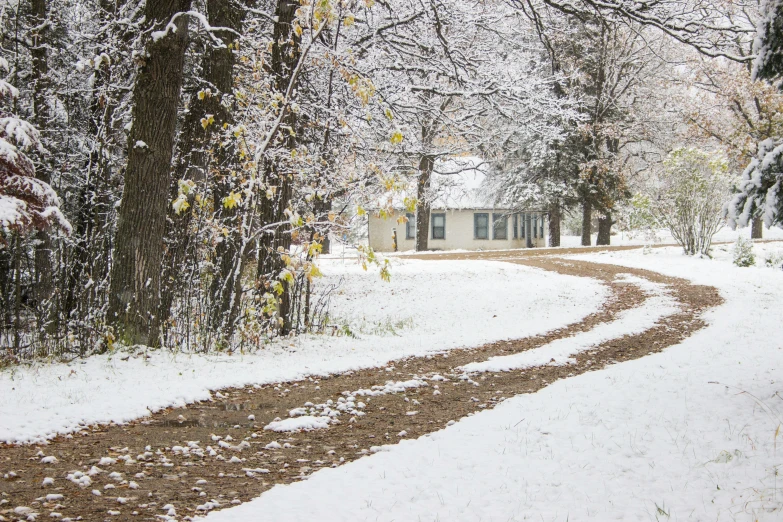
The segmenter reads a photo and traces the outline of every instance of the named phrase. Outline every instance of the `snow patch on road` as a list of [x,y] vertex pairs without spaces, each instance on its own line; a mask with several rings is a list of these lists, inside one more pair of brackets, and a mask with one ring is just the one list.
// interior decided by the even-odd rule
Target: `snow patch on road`
[[308,431],[328,428],[330,422],[330,418],[325,416],[319,416],[319,417],[307,415],[308,416],[300,416],[272,422],[264,426],[264,430],[279,432],[289,432]]

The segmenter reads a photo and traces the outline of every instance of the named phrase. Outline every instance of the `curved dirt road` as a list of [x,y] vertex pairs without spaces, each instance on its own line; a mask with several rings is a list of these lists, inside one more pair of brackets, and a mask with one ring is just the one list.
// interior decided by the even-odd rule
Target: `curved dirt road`
[[[259,387],[223,390],[215,395],[217,399],[159,413],[123,426],[100,426],[51,441],[50,445],[0,446],[0,520],[27,520],[31,512],[48,519],[52,512],[73,520],[138,520],[183,519],[252,499],[276,484],[300,480],[322,467],[337,466],[369,454],[373,447],[423,435],[515,395],[534,392],[559,379],[645,356],[677,343],[705,325],[700,319],[701,312],[722,302],[716,289],[647,271],[556,258],[489,253],[426,255],[421,259],[497,259],[583,277],[594,277],[609,287],[610,297],[602,308],[578,322],[540,336],[494,343],[471,349],[451,350],[440,355],[399,360],[389,366],[323,378]],[[575,355],[572,364],[538,366],[522,370],[466,375],[459,367],[494,357],[534,350],[556,340],[578,335],[614,320],[621,313],[641,306],[649,296],[640,288],[621,279],[627,274],[662,285],[680,308],[645,331],[608,340]],[[262,428],[276,419],[307,418],[332,410],[329,428],[295,433],[280,433]],[[41,463],[42,455],[55,456],[56,462]],[[54,479],[53,485],[42,486],[46,476]]]

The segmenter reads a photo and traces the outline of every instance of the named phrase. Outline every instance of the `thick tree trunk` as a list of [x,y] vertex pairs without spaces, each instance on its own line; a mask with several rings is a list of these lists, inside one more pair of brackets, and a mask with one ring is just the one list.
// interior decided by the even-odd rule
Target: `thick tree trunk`
[[582,234],[581,241],[581,246],[591,246],[591,230],[592,206],[591,202],[587,198],[583,202]]
[[[49,24],[48,0],[31,0],[32,23],[37,29],[33,31],[31,52],[32,64],[31,76],[32,82],[34,116],[33,121],[45,140],[49,134],[50,113],[47,99],[50,93],[48,54],[50,29]],[[51,316],[51,303],[47,303],[53,294],[53,277],[54,267],[52,251],[53,247],[53,241],[51,235],[48,231],[43,230],[36,233],[35,261],[35,287],[34,291],[37,304],[41,309],[44,320],[48,323]],[[47,183],[51,183],[51,167],[47,159],[43,158],[42,162],[36,167],[36,174],[37,178]],[[51,331],[51,325],[47,325],[47,330]]]
[[416,213],[416,251],[424,251],[428,250],[428,244],[431,206],[427,196],[434,164],[433,158],[425,155],[421,158],[419,166],[419,177],[417,185],[417,195],[418,203]]
[[[275,86],[278,92],[285,93],[293,79],[293,73],[301,55],[300,38],[292,30],[292,24],[300,4],[297,0],[278,0],[275,15],[275,21],[273,29],[271,71],[275,78]],[[261,226],[286,221],[285,213],[292,196],[292,174],[284,165],[268,162],[265,168],[265,184],[276,189],[271,199],[267,199],[262,203]],[[257,274],[260,280],[268,282],[277,277],[286,266],[280,253],[288,251],[292,242],[290,227],[282,225],[276,227],[273,232],[262,234],[259,238]],[[278,313],[282,323],[279,330],[282,335],[291,331],[291,287],[284,283],[284,292],[279,297],[279,308]],[[282,126],[296,130],[298,122],[296,116],[291,110],[287,109]],[[295,149],[297,144],[296,137],[287,132],[283,144],[289,150]]]
[[[236,295],[241,286],[234,272],[241,241],[240,214],[236,208],[230,209],[223,207],[221,203],[236,187],[236,178],[231,176],[234,154],[233,143],[227,140],[221,145],[217,136],[224,124],[233,122],[232,108],[224,100],[233,93],[234,75],[234,54],[230,47],[236,37],[230,31],[216,33],[227,47],[216,48],[209,42],[203,60],[204,95],[192,95],[179,142],[179,159],[171,191],[175,198],[178,179],[188,179],[202,182],[207,180],[212,192],[217,218],[230,233],[215,247],[214,273],[210,287],[210,327],[221,332],[221,343],[231,337],[241,295]],[[189,256],[196,256],[189,228],[192,212],[180,216],[172,215],[167,223],[166,244],[166,262],[161,284],[161,319],[169,318],[175,294],[183,286],[183,278],[187,272],[182,265]],[[208,22],[213,27],[228,27],[240,34],[245,11],[239,3],[231,0],[207,0]],[[200,122],[207,115],[213,115],[214,123],[205,127]]]
[[603,246],[610,245],[611,229],[613,223],[611,218],[611,214],[607,212],[604,216],[598,219],[598,234],[596,244]]
[[561,222],[562,212],[559,201],[553,201],[549,206],[549,247],[559,247],[561,242]]
[[[220,205],[218,215],[229,232],[228,237],[216,246],[217,276],[213,280],[211,291],[213,306],[212,320],[213,326],[221,328],[225,340],[230,340],[238,315],[242,292],[241,277],[246,260],[239,259],[242,241],[241,222],[242,215],[237,208],[228,209]],[[235,36],[230,33],[222,33],[222,38],[228,49],[211,49],[205,58],[204,69],[205,80],[218,88],[220,97],[232,95],[234,79],[234,54],[229,45],[235,41]],[[208,0],[209,22],[214,27],[228,27],[240,33],[244,17],[244,11],[236,0]],[[213,191],[216,201],[220,201],[237,188],[231,174],[234,152],[228,145],[224,147],[216,146],[214,158],[216,165],[218,178],[213,184]],[[217,95],[210,98],[211,106],[205,107],[205,112],[215,115],[214,129],[221,129],[224,123],[233,123],[233,115],[225,103],[221,103]]]
[[751,239],[763,239],[763,220],[760,218],[754,218],[752,222],[751,233]]
[[[159,345],[159,314],[161,265],[163,260],[164,236],[168,203],[171,163],[183,77],[184,54],[188,44],[188,16],[179,16],[175,22],[176,32],[168,30],[165,34],[156,33],[146,46],[146,58],[137,76],[133,97],[132,119],[133,123],[128,142],[129,151],[122,201],[119,212],[107,315],[108,322],[116,327],[119,340],[128,344]],[[146,4],[145,15],[148,30],[163,31],[176,13],[190,10],[191,0],[157,0]]]

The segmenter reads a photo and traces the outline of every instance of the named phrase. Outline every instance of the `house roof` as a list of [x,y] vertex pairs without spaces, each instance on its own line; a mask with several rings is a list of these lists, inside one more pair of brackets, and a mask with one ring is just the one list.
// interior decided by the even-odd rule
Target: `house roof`
[[[497,209],[494,199],[490,195],[486,182],[486,173],[488,166],[480,157],[459,157],[436,160],[432,174],[428,194],[431,209]],[[417,194],[417,179],[413,178],[404,190],[386,194],[377,200],[376,204],[380,207],[385,207],[389,205],[397,209],[405,208],[404,202],[406,198],[415,198]]]
[[431,208],[458,209],[491,209],[496,208],[494,198],[490,197],[486,184],[486,172],[489,166],[479,157],[461,157],[436,161],[430,182],[429,199]]

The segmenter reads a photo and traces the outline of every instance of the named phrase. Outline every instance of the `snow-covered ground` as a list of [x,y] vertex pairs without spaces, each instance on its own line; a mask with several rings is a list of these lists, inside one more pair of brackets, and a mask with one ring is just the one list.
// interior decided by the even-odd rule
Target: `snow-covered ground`
[[[751,231],[749,227],[733,230],[728,227],[723,227],[716,234],[713,239],[714,243],[732,242],[736,241],[739,236],[750,238]],[[630,237],[625,233],[619,232],[611,236],[611,244],[617,246],[630,245],[638,245],[640,246],[651,243],[640,234],[635,234]],[[656,232],[656,237],[652,244],[675,244],[676,242],[669,231],[665,229],[661,229]],[[778,227],[768,228],[764,227],[763,232],[763,240],[783,240],[783,229]],[[581,245],[581,236],[573,236],[563,235],[561,238],[561,247],[577,247]],[[597,235],[593,233],[591,244],[596,245]]]
[[77,429],[81,423],[124,422],[147,415],[153,411],[211,397],[210,389],[282,381],[376,366],[401,357],[431,353],[454,348],[476,346],[491,341],[535,335],[581,319],[601,305],[606,296],[605,288],[596,281],[560,275],[522,266],[496,262],[456,261],[429,262],[405,259],[393,260],[391,283],[382,282],[376,271],[364,272],[354,261],[334,259],[323,262],[324,285],[343,282],[332,298],[332,312],[339,329],[354,336],[305,336],[273,344],[258,353],[239,355],[192,355],[160,350],[130,357],[124,352],[61,364],[39,364],[0,371],[0,441],[33,441]]
[[247,504],[208,515],[207,522],[271,520],[284,521],[390,521],[394,520],[505,521],[625,520],[774,521],[783,520],[783,482],[777,479],[783,460],[775,448],[782,441],[783,380],[783,270],[768,268],[736,268],[726,258],[714,260],[684,257],[675,247],[659,249],[646,256],[640,250],[577,256],[583,259],[649,269],[718,287],[726,302],[705,315],[710,326],[663,352],[556,382],[535,394],[517,396],[433,434],[384,448],[376,454],[339,468],[319,471],[303,482],[277,487]]

